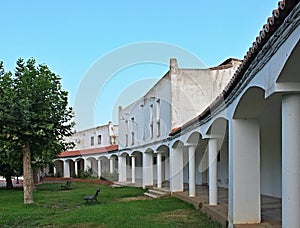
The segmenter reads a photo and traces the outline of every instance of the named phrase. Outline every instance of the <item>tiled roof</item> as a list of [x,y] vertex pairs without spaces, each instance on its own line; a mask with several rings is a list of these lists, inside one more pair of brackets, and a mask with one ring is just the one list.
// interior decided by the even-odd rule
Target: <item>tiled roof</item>
[[246,71],[259,52],[261,51],[263,47],[272,36],[274,33],[280,26],[284,21],[285,18],[289,15],[292,10],[299,2],[299,0],[287,0],[278,2],[278,9],[273,10],[272,16],[268,18],[267,23],[263,27],[256,39],[251,46],[245,56],[237,70],[228,84],[223,91],[214,101],[211,105],[198,116],[185,124],[181,127],[176,128],[171,130],[170,136],[173,136],[181,132],[182,128],[185,128],[192,125],[202,119],[210,115],[212,110],[216,109],[230,94],[234,89],[240,81]]
[[110,152],[117,151],[118,149],[118,145],[113,145],[109,146],[97,148],[95,148],[79,150],[65,151],[59,154],[58,158],[71,157],[85,155],[94,154]]

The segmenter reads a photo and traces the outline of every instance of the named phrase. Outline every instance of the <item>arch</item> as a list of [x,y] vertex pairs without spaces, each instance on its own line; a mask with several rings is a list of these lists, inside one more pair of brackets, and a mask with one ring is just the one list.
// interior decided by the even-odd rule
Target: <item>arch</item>
[[101,155],[97,157],[97,160],[104,159],[108,159],[109,157],[109,156],[105,154],[106,155]]
[[181,146],[183,147],[184,145],[183,141],[179,140],[175,140],[177,141],[172,142],[170,146],[170,148],[174,148],[173,149],[178,147]]
[[154,150],[151,148],[147,148],[145,151],[145,153],[154,153]]
[[157,147],[156,151],[169,151],[169,147],[165,145],[161,145]]
[[129,156],[129,153],[124,151],[125,152],[120,152],[119,156],[123,156],[124,157]]
[[233,115],[233,119],[253,118],[257,118],[262,111],[264,106],[265,100],[265,90],[262,88],[257,86],[253,86],[253,87],[248,88],[241,97],[238,102],[235,108]]
[[200,134],[198,131],[195,131],[193,132],[189,135],[186,143],[188,144],[192,144],[197,145],[202,138],[201,132]]
[[110,156],[109,154],[109,159],[116,158],[114,159],[118,159],[118,158],[117,154],[111,154]]
[[298,41],[296,45],[293,49],[290,55],[285,63],[283,68],[276,80],[276,82],[300,82],[300,78],[299,78],[297,73],[295,73],[300,71],[299,59],[300,53],[300,41]]

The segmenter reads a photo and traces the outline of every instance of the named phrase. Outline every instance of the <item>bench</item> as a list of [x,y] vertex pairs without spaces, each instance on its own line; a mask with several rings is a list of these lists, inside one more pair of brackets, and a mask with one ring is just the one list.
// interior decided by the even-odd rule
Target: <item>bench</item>
[[100,189],[99,187],[94,195],[86,195],[85,194],[84,199],[86,202],[90,201],[94,201],[98,202],[97,197],[100,191]]
[[72,182],[73,181],[67,181],[65,185],[61,185],[61,190],[68,190],[72,188],[70,187]]

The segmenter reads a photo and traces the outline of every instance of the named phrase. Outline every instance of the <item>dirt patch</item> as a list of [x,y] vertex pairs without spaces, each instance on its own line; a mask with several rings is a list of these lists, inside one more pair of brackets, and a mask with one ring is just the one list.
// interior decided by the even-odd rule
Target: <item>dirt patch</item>
[[113,183],[109,181],[97,179],[88,179],[72,178],[60,178],[48,177],[44,177],[43,179],[42,177],[42,182],[54,183],[59,182],[64,182],[68,180],[70,180],[74,182],[78,182],[93,183],[103,185],[112,185]]
[[117,202],[126,202],[140,200],[149,200],[150,198],[146,196],[139,196],[137,197],[131,197],[118,199]]
[[187,224],[191,226],[191,227],[195,227],[193,225],[198,223],[198,221],[197,216],[196,216],[194,211],[190,209],[180,209],[178,210],[170,211],[161,213],[156,215],[151,215],[151,218],[148,219],[153,220],[151,221],[162,223],[162,221],[167,222],[173,222],[178,225],[183,224]]

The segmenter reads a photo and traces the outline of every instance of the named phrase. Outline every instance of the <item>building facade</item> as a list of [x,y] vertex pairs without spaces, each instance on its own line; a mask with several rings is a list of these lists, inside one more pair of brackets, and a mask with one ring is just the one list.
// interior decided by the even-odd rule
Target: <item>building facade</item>
[[[208,186],[208,202],[212,210],[223,203],[218,194],[220,188],[227,190],[226,205],[228,226],[233,227],[237,224],[263,223],[268,217],[262,210],[263,197],[278,199],[278,214],[280,226],[287,228],[299,227],[300,221],[300,104],[299,63],[300,49],[299,45],[300,31],[300,3],[295,0],[280,1],[280,2],[252,45],[242,61],[230,59],[216,67],[208,69],[179,69],[176,59],[171,60],[169,70],[146,95],[127,107],[119,109],[119,148],[85,155],[79,158],[75,155],[68,157],[63,152],[57,161],[62,162],[64,176],[71,176],[70,164],[84,157],[83,167],[96,167],[101,170],[104,166],[100,161],[106,157],[110,172],[117,168],[119,175],[119,182],[141,183],[142,187],[155,186],[161,189],[165,184],[172,193],[187,191],[190,198],[197,197],[197,186]],[[92,138],[89,134],[82,145],[92,146]],[[94,140],[98,137],[96,132]]]
[[113,152],[118,152],[118,125],[114,125],[110,122],[106,125],[100,126],[93,128],[77,132],[72,136],[65,140],[69,142],[73,142],[75,146],[73,150],[62,152],[59,156],[55,161],[55,165],[54,174],[57,176],[70,177],[79,176],[79,173],[90,170],[93,176],[100,177],[103,172],[114,172],[117,167],[116,164],[117,159]]

